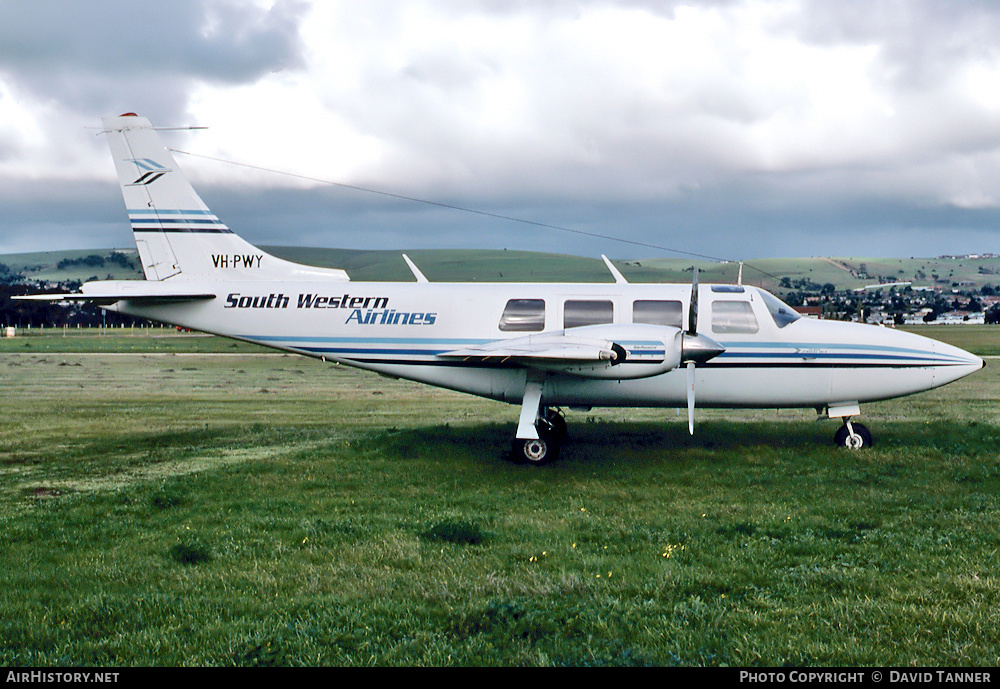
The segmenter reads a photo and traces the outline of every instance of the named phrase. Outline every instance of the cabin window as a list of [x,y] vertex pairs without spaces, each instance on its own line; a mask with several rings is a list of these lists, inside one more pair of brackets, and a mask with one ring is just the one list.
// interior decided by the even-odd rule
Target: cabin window
[[779,328],[783,328],[787,325],[797,320],[801,317],[795,310],[770,293],[761,290],[759,293],[764,303],[775,322]]
[[571,300],[564,303],[564,328],[568,328],[601,324],[613,323],[614,309],[612,301],[597,300]]
[[681,328],[683,320],[682,313],[682,305],[680,301],[654,300],[635,300],[633,304],[633,323],[669,326]]
[[712,307],[712,330],[716,333],[745,334],[758,333],[759,327],[749,302],[739,301],[714,301]]
[[499,330],[509,332],[539,332],[545,329],[545,301],[540,299],[511,299],[507,303],[499,323]]

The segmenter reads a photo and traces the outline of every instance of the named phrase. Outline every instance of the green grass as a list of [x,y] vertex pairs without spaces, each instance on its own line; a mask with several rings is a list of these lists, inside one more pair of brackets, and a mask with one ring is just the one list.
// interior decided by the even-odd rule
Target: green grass
[[9,353],[77,353],[134,354],[139,353],[160,354],[183,353],[264,353],[273,351],[257,345],[193,332],[178,332],[175,328],[167,326],[150,327],[102,328],[24,328],[16,330],[16,336],[12,338],[0,337],[0,354]]
[[[568,414],[571,439],[558,463],[545,467],[516,466],[505,461],[517,415],[513,407],[289,356],[220,356],[201,353],[120,356],[108,354],[6,353],[0,355],[0,580],[0,662],[9,665],[489,665],[992,666],[1000,662],[1000,458],[999,366],[992,366],[953,385],[907,399],[865,406],[865,421],[877,436],[873,450],[855,454],[831,446],[835,422],[816,422],[811,411],[700,411],[694,439],[675,410],[616,410]],[[191,347],[208,346],[205,338],[177,338]]]

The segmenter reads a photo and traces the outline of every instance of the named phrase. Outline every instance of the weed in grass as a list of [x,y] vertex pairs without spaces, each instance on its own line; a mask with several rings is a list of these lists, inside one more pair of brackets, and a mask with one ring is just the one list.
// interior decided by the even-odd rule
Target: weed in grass
[[549,601],[544,599],[527,600],[494,599],[487,602],[484,608],[467,614],[460,620],[457,630],[461,635],[483,635],[491,637],[495,641],[506,639],[515,639],[531,642],[551,639],[555,637],[565,638],[574,636],[580,627],[581,619],[576,610],[562,610],[556,604],[549,608]]
[[665,665],[681,665],[680,659],[672,654],[669,661],[665,662],[643,650],[625,646],[617,642],[611,642],[608,648],[588,649],[583,653],[572,655],[564,651],[556,651],[551,658],[551,665],[558,667],[661,667]]
[[290,664],[284,649],[285,643],[281,637],[256,643],[244,653],[234,658],[235,664],[240,666],[261,667],[272,667],[285,666]]
[[437,541],[463,545],[478,545],[486,541],[486,535],[477,524],[461,520],[437,522],[425,531],[421,533],[421,537],[429,541]]
[[154,494],[150,499],[150,503],[152,507],[158,510],[166,510],[184,505],[188,502],[183,493],[176,489],[162,489]]
[[754,535],[757,529],[752,523],[738,523],[736,524],[723,525],[715,528],[716,533],[725,537],[729,538],[748,537]]
[[188,543],[178,543],[171,547],[168,552],[169,558],[175,562],[185,565],[195,565],[211,561],[213,556],[207,546],[197,542],[192,542]]

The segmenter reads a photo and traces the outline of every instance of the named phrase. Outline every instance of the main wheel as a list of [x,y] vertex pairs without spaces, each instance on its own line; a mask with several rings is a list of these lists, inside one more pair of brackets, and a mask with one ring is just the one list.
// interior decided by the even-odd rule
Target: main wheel
[[558,458],[559,444],[550,432],[539,432],[539,439],[515,439],[512,452],[514,462],[538,465],[548,464]]
[[855,450],[865,448],[871,447],[873,443],[872,435],[866,427],[860,423],[852,422],[851,426],[854,432],[852,434],[846,423],[836,431],[834,441],[837,446]]

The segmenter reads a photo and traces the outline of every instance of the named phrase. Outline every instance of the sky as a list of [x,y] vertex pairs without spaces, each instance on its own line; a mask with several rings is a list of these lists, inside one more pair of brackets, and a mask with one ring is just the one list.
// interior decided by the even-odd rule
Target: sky
[[200,126],[207,130],[164,132],[165,141],[209,207],[236,232],[255,244],[403,250],[459,248],[517,249],[624,258],[700,256],[731,260],[816,256],[929,256],[1000,251],[1000,2],[965,0],[606,0],[368,0],[364,1],[98,0],[83,2],[0,0],[0,253],[133,246],[100,118],[134,111],[163,127]]

